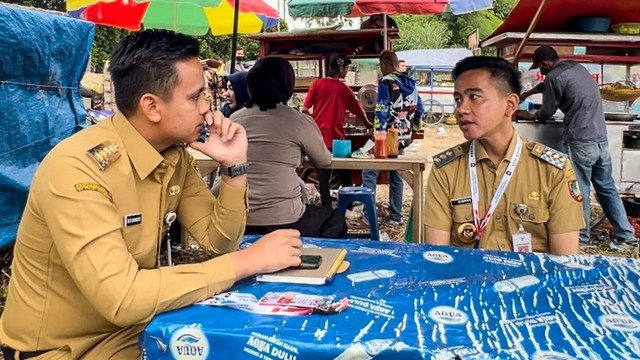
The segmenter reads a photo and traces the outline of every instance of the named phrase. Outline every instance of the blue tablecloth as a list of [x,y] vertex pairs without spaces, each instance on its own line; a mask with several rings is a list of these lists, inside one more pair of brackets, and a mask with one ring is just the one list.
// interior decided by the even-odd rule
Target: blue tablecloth
[[[457,355],[464,359],[640,359],[640,260],[594,256],[558,256],[473,250],[415,244],[348,240],[304,239],[305,247],[346,247],[351,267],[347,272],[336,276],[331,285],[321,286],[261,283],[248,279],[237,284],[229,291],[254,295],[258,299],[270,292],[292,292],[347,297],[350,303],[348,308],[339,314],[294,316],[261,315],[228,307],[196,305],[156,316],[140,338],[144,359],[278,359],[289,360],[312,359],[453,359]],[[246,238],[242,246],[249,246],[256,238]]]

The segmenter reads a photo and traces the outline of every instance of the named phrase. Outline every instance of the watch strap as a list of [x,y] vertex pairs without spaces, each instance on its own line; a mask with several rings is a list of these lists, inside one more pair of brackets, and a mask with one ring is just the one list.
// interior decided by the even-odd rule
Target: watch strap
[[225,176],[234,177],[243,175],[247,173],[249,165],[248,163],[240,163],[242,164],[238,164],[231,166],[227,167],[221,166],[220,169],[220,173]]

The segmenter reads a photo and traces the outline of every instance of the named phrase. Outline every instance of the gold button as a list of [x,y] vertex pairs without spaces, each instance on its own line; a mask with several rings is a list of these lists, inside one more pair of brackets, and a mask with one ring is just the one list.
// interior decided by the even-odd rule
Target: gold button
[[166,162],[163,162],[160,164],[160,168],[164,169],[168,167],[167,166]]

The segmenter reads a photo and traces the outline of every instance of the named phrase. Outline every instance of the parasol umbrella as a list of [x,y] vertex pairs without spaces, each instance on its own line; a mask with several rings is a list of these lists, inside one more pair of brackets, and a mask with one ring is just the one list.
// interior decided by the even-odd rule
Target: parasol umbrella
[[263,29],[278,25],[279,17],[278,12],[262,0],[86,0],[67,0],[67,10],[70,16],[90,21],[97,24],[137,31],[143,28],[148,29],[154,28],[171,30],[190,35],[203,35],[210,31],[214,35],[223,35],[232,34],[232,69],[235,68],[235,52],[237,45],[237,34],[257,33]]
[[379,14],[384,14],[385,47],[387,43],[386,38],[386,15],[403,14],[416,15],[441,14],[449,8],[455,15],[459,14],[491,8],[492,6],[492,0],[290,0],[289,5],[289,12],[292,17],[335,17],[339,16],[352,17],[358,17]]

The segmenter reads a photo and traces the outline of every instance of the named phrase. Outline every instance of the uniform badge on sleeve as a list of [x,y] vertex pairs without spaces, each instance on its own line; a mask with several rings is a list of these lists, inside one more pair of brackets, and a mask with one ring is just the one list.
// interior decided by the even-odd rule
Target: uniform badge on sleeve
[[108,166],[114,162],[121,156],[119,144],[115,144],[108,140],[104,142],[88,150],[87,149],[87,154],[96,162],[100,169],[100,170],[104,171]]
[[581,203],[583,199],[581,193],[578,182],[577,180],[570,180],[568,183],[569,191],[572,198]]

